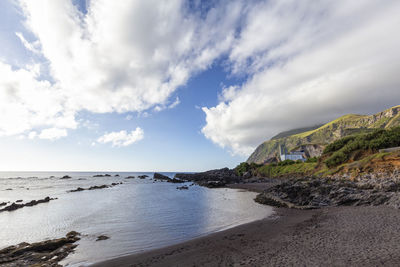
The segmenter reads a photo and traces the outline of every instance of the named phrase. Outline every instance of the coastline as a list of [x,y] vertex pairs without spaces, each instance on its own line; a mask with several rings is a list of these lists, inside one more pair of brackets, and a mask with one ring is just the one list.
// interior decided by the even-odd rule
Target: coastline
[[276,209],[277,217],[267,218],[235,227],[175,245],[142,253],[125,256],[94,264],[97,267],[128,266],[300,266],[331,266],[368,266],[387,265],[392,266],[400,264],[400,256],[398,252],[398,244],[400,240],[400,211],[391,207],[383,206],[377,206],[347,207],[343,206],[309,210],[301,210],[281,208]]

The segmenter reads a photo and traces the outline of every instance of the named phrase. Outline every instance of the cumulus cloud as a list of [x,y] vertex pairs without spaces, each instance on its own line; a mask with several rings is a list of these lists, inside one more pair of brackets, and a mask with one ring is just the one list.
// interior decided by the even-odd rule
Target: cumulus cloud
[[38,136],[41,139],[55,140],[63,137],[67,136],[67,130],[63,129],[55,128],[50,128],[46,129],[43,129]]
[[11,135],[40,136],[44,129],[60,129],[66,132],[79,126],[78,114],[82,111],[97,113],[136,113],[144,117],[153,111],[160,111],[178,106],[177,88],[186,84],[189,78],[221,61],[229,74],[245,78],[243,83],[221,88],[216,107],[203,107],[206,117],[206,123],[202,130],[205,136],[220,146],[229,148],[235,153],[247,155],[262,141],[280,131],[323,122],[348,112],[376,111],[385,106],[395,105],[400,96],[398,71],[400,63],[400,37],[398,33],[400,2],[393,0],[386,1],[383,5],[379,0],[349,1],[241,0],[225,1],[139,0],[111,1],[103,0],[87,1],[87,13],[81,12],[71,1],[37,0],[18,0],[27,31],[15,33],[31,55],[28,66],[12,66],[0,60],[0,136]]
[[229,55],[232,72],[249,77],[244,84],[223,89],[218,106],[202,108],[206,115],[206,124],[202,130],[205,136],[221,146],[229,148],[235,153],[249,155],[257,145],[281,131],[304,126],[310,126],[327,121],[348,112],[375,112],[383,108],[398,104],[400,97],[400,79],[398,72],[400,65],[400,36],[398,32],[400,5],[399,1],[389,1],[382,5],[380,1],[357,1],[268,1],[260,3],[249,10],[240,35],[236,40]]
[[97,142],[100,143],[106,144],[107,143],[111,143],[113,147],[123,147],[128,146],[143,139],[144,137],[144,131],[139,127],[137,127],[137,128],[129,133],[128,132],[124,130],[117,132],[113,132],[105,134],[97,139]]
[[[19,0],[27,32],[36,39],[29,43],[21,32],[15,33],[27,50],[39,55],[30,60],[36,60],[43,73],[37,75],[33,69],[10,66],[3,62],[0,66],[0,77],[10,77],[0,83],[1,91],[8,95],[0,97],[0,107],[6,114],[0,121],[0,135],[12,135],[40,127],[53,126],[67,129],[76,127],[76,113],[82,110],[98,113],[119,112],[143,112],[153,108],[158,109],[171,108],[179,104],[179,98],[171,104],[169,98],[176,89],[186,83],[190,76],[209,67],[215,59],[230,48],[240,16],[241,1],[217,4],[207,10],[202,10],[187,4],[185,0],[171,0],[165,1],[153,0],[145,1],[129,0],[116,2],[107,0],[87,1],[87,13],[83,13],[70,1],[36,0]],[[13,98],[13,105],[6,104],[8,98]],[[26,95],[33,95],[36,102],[31,101]],[[24,84],[18,81],[20,76],[24,76]],[[15,96],[12,92],[22,95]]]

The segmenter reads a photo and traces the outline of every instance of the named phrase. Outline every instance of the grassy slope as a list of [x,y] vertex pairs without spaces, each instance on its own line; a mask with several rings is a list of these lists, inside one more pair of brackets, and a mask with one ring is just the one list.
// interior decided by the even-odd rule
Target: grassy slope
[[278,155],[279,147],[280,143],[284,145],[290,150],[302,145],[313,144],[321,145],[323,146],[345,136],[357,133],[369,132],[374,129],[379,128],[388,128],[400,125],[400,106],[397,106],[373,115],[361,115],[351,114],[345,115],[316,129],[296,134],[286,137],[267,141],[260,145],[247,160],[248,163],[262,163],[267,159]]

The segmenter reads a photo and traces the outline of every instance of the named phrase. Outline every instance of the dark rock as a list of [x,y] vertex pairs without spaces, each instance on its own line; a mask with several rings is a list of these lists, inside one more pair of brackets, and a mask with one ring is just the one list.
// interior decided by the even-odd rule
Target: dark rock
[[0,207],[3,206],[7,205],[7,203],[6,202],[2,202],[1,204],[0,202]]
[[67,234],[66,237],[34,243],[31,244],[24,242],[14,246],[10,246],[0,250],[0,265],[13,266],[61,266],[57,263],[73,252],[77,245],[73,244],[80,239],[79,233],[72,231]]
[[22,202],[24,201],[22,200],[16,200],[15,202],[17,203]]
[[153,179],[160,180],[167,180],[171,179],[171,178],[167,176],[156,172],[155,174],[154,172]]
[[11,188],[7,188],[6,191],[10,191],[14,189]]
[[119,183],[113,183],[110,185],[106,185],[92,186],[88,188],[84,188],[78,187],[77,189],[66,191],[69,192],[78,192],[88,190],[94,190],[108,188],[121,184],[123,183],[121,182]]
[[61,179],[70,179],[73,177],[66,175],[60,178]]
[[77,189],[68,191],[69,192],[77,192],[86,190],[86,189],[79,187]]
[[147,175],[139,175],[138,178],[143,179],[148,178],[146,177],[150,177]]
[[125,177],[125,179],[134,179],[136,177],[134,176],[127,176],[129,177]]
[[7,206],[2,209],[0,209],[0,212],[7,211],[12,211],[25,207],[34,206],[42,203],[46,203],[56,199],[58,198],[54,198],[46,197],[46,198],[38,200],[33,200],[24,204],[22,204],[12,203],[11,205]]
[[101,235],[97,237],[96,241],[100,241],[109,239],[109,237],[105,235]]
[[119,174],[115,174],[114,177],[119,177],[120,175]]
[[107,188],[110,186],[106,185],[102,185],[98,186],[92,186],[87,189],[88,190],[94,190]]
[[284,206],[296,208],[317,208],[327,206],[363,206],[370,205],[374,206],[381,205],[388,205],[400,208],[400,193],[398,191],[396,183],[380,180],[356,181],[322,178],[304,177],[299,179],[289,179],[285,180],[279,184],[271,187],[267,189],[256,197],[256,201],[263,204],[271,205],[280,207]]
[[228,168],[224,168],[222,169],[212,170],[204,172],[198,173],[177,173],[174,177],[181,180],[192,181],[202,186],[210,187],[211,188],[224,186],[229,183],[236,183],[242,181],[242,178],[236,175],[236,173]]
[[104,177],[111,177],[111,175],[109,174],[105,174]]
[[181,190],[188,190],[189,188],[190,187],[183,185],[185,186],[176,187],[176,189]]

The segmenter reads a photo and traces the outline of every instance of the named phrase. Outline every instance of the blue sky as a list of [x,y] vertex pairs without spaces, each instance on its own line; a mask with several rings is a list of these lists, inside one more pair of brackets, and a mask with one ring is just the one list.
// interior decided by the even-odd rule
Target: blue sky
[[328,121],[346,113],[370,114],[398,104],[400,97],[398,70],[400,66],[400,37],[398,33],[400,3],[389,0],[385,6],[374,0],[360,2],[338,1],[333,2],[240,0],[228,1],[146,1],[128,0],[119,2],[100,0],[96,1],[74,0],[9,0],[0,2],[0,144],[3,152],[0,156],[0,171],[38,170],[123,171],[198,171],[236,165],[247,158],[257,145],[279,132]]

